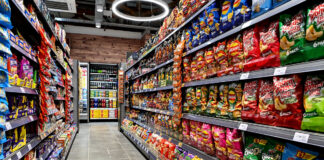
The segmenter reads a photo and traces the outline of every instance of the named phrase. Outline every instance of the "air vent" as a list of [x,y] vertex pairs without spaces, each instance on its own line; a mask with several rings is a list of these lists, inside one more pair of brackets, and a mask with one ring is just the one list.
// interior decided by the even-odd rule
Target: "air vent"
[[61,12],[65,12],[76,13],[76,5],[75,0],[46,0],[46,4],[48,8],[50,11]]

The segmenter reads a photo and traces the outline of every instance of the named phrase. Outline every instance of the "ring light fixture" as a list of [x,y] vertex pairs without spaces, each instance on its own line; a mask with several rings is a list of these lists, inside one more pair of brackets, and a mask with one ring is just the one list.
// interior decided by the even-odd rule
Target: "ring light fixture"
[[[169,8],[167,4],[164,1],[160,0],[115,0],[112,5],[112,12],[118,16],[118,17],[129,20],[134,21],[143,22],[152,21],[156,21],[162,19],[168,15],[169,13]],[[118,6],[123,3],[128,2],[137,2],[139,1],[153,3],[163,8],[163,13],[160,14],[156,16],[146,17],[137,17],[128,15],[121,12],[117,9]]]

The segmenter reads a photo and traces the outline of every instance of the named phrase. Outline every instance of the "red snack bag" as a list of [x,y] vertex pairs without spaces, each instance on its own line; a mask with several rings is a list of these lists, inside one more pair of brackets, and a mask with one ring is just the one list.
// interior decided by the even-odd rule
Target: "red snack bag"
[[190,57],[184,57],[183,60],[183,70],[184,68],[183,75],[183,82],[187,82],[191,81],[190,72],[191,74],[191,62]]
[[234,160],[243,159],[243,152],[242,147],[243,149],[242,140],[242,135],[240,131],[236,129],[232,129],[228,128],[226,130],[226,144],[228,155],[228,160]]
[[197,77],[196,81],[197,80],[205,79],[206,77],[206,63],[204,55],[204,52],[206,51],[202,50],[200,51],[198,51],[196,55],[197,59],[197,68],[198,70]]
[[197,147],[197,136],[196,132],[197,128],[197,122],[195,121],[190,121],[190,141],[189,145],[196,147]]
[[216,157],[222,160],[227,160],[227,155],[226,138],[226,130],[225,128],[216,126],[212,126],[212,130],[213,136],[214,141],[216,150]]
[[243,44],[245,60],[244,67],[244,72],[256,70],[257,68],[256,66],[257,64],[255,60],[259,58],[260,57],[259,38],[259,27],[257,26],[254,27],[249,29],[243,32]]
[[197,140],[197,148],[202,151],[204,151],[204,147],[202,133],[202,127],[203,123],[201,122],[196,122],[197,126],[196,130]]
[[254,121],[257,123],[265,124],[270,125],[275,125],[276,120],[277,122],[278,117],[275,111],[274,101],[273,94],[274,90],[273,81],[272,79],[263,79],[258,83],[260,84],[259,93],[259,104],[257,109],[257,113],[254,118]]
[[302,114],[303,105],[302,107],[303,101],[303,86],[301,82],[302,80],[300,76],[298,75],[288,75],[290,76],[279,77],[275,77],[273,78],[274,82],[274,96],[275,108],[278,114],[279,114],[279,118],[277,122],[276,121],[276,126],[287,127],[289,128],[300,129],[303,113]]
[[257,64],[257,68],[264,68],[275,67],[280,66],[280,45],[278,36],[279,28],[279,24],[278,20],[277,20],[270,23],[268,22],[262,23],[260,26],[260,59],[256,62]]
[[238,34],[238,35],[230,39],[227,43],[227,47],[229,62],[229,66],[232,66],[233,68],[233,73],[237,73],[242,72],[243,68],[244,55],[243,50],[243,43],[242,34]]
[[193,57],[191,64],[191,80],[196,80],[197,78],[197,57],[195,57],[197,56]]
[[183,119],[182,122],[182,126],[183,130],[182,134],[183,132],[183,142],[189,144],[190,142],[190,129],[189,120]]
[[243,96],[242,101],[242,105],[243,107],[241,112],[241,116],[242,120],[253,120],[256,113],[256,111],[258,107],[258,91],[260,86],[259,84],[259,80],[253,80],[255,81],[246,82],[244,85]]
[[214,76],[216,74],[217,70],[216,62],[215,57],[215,56],[213,48],[208,48],[205,52],[205,58],[207,69],[207,76],[210,77]]
[[213,139],[212,128],[210,124],[206,124],[204,123],[202,127],[202,133],[204,148],[204,152],[208,154],[209,155],[215,155],[215,149]]
[[226,41],[222,41],[224,42],[218,42],[216,47],[215,45],[213,48],[215,56],[215,60],[217,61],[218,67],[217,76],[221,76],[226,75],[226,72],[225,72],[228,66],[228,56],[226,48]]

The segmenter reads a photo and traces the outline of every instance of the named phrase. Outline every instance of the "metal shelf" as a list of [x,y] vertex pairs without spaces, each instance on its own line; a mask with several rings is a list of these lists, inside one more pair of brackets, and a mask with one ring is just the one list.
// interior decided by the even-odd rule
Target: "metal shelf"
[[100,90],[113,91],[118,91],[115,89],[91,89],[90,87],[90,90]]
[[90,118],[90,120],[117,120],[117,118]]
[[6,157],[4,160],[20,160],[22,158],[28,153],[36,147],[41,141],[39,137],[36,137],[34,138],[28,143],[26,145],[15,152]]
[[65,148],[65,152],[63,156],[62,160],[66,160],[71,149],[71,147],[75,139],[78,129],[76,129],[72,136],[70,141],[68,145],[67,144],[67,148]]
[[38,95],[38,93],[36,89],[32,89],[24,87],[13,86],[5,88],[6,93],[14,93],[25,94]]
[[172,111],[162,110],[158,109],[148,108],[137,106],[132,106],[132,108],[141,110],[145,110],[146,111],[158,113],[172,116],[174,115],[174,112]]
[[276,15],[282,12],[298,5],[306,1],[307,0],[292,0],[273,9],[268,12],[250,20],[246,22],[245,22],[239,26],[236,27],[212,39],[188,51],[186,55],[183,56],[187,56],[200,50],[210,45],[210,44],[214,44],[214,43],[230,36],[238,33],[244,29],[245,29],[264,20]]
[[106,75],[117,76],[117,74],[105,73],[90,73],[90,75]]
[[89,108],[92,110],[117,110],[119,108]]
[[108,83],[118,83],[116,82],[107,81],[103,81],[97,80],[99,81],[95,80],[90,80],[90,82],[95,82]]
[[[182,118],[197,121],[206,123],[225,127],[238,129],[249,132],[279,138],[286,140],[292,141],[301,142],[301,141],[294,140],[294,137],[300,133],[309,136],[308,140],[303,143],[320,147],[324,147],[324,134],[322,133],[307,132],[307,131],[298,130],[286,128],[272,126],[246,122],[217,118],[202,116],[192,114],[188,114],[184,113]],[[244,127],[240,127],[241,125],[246,126]]]
[[[299,63],[280,67],[263,69],[255,71],[242,73],[231,75],[221,77],[217,77],[203,80],[184,83],[183,87],[188,87],[206,85],[221,83],[230,82],[240,81],[254,79],[284,75],[288,75],[292,74],[303,73],[319,71],[323,71],[324,69],[324,60],[322,59],[323,60],[318,60],[314,61]],[[278,72],[280,71],[285,71],[283,72]]]
[[52,153],[53,150],[56,146],[56,142],[54,142],[54,144],[49,147],[46,152],[39,156],[39,158],[40,160],[44,160],[48,158],[47,157],[51,154],[49,153]]
[[210,0],[210,1],[197,11],[192,15],[183,23],[177,28],[173,31],[167,36],[156,45],[147,51],[145,55],[140,57],[140,58],[129,67],[124,71],[126,72],[136,65],[137,64],[143,59],[149,55],[152,51],[160,45],[174,34],[180,30],[189,23],[208,7],[214,2],[217,0]]
[[120,128],[123,130],[123,134],[130,140],[143,155],[148,159],[153,160],[151,159],[155,160],[157,159],[155,155],[149,151],[150,150],[146,148],[142,142],[135,137],[133,135],[123,128]]
[[133,78],[131,79],[134,80],[138,78],[146,75],[155,71],[168,65],[172,63],[173,63],[173,59],[171,59],[153,68],[149,71],[140,75],[136,76]]
[[146,89],[139,91],[132,92],[132,94],[146,93],[159,91],[166,90],[172,90],[173,88],[173,86],[171,85],[169,86],[161,87],[150,89]]
[[38,120],[38,119],[37,115],[29,115],[31,116],[27,116],[12,120],[5,122],[6,131],[19,127],[32,122]]
[[111,99],[116,100],[116,97],[90,97],[90,99]]
[[33,62],[37,64],[38,64],[38,62],[36,58],[32,56],[31,55],[31,54],[27,52],[16,44],[14,42],[10,41],[10,46],[12,51],[13,50],[15,53],[19,53],[26,57]]

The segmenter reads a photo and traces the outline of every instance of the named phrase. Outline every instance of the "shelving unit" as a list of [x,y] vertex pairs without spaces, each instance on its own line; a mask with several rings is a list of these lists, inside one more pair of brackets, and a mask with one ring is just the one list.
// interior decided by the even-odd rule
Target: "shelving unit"
[[[123,107],[121,115],[125,115],[126,109],[132,113],[140,113],[147,116],[156,113],[170,117],[175,115],[175,112],[156,109],[154,109],[156,104],[152,104],[148,101],[146,106],[154,106],[153,108],[141,107],[146,105],[137,106],[131,103],[137,98],[143,98],[135,94],[146,96],[150,94],[154,94],[159,91],[166,91],[171,90],[175,91],[173,86],[167,86],[141,90],[137,88],[149,88],[146,86],[155,85],[155,80],[149,81],[151,76],[157,79],[161,76],[154,73],[160,74],[161,69],[173,64],[174,60],[170,59],[155,66],[151,66],[161,62],[147,62],[158,53],[157,49],[163,44],[169,40],[171,36],[175,35],[180,32],[202,13],[209,5],[217,1],[212,0],[203,6],[181,25],[170,33],[162,40],[155,44],[149,49],[142,54],[135,62],[125,69],[124,75],[128,77],[127,81],[125,77],[124,88],[124,98]],[[301,147],[305,144],[314,147],[324,147],[324,134],[314,132],[260,124],[256,123],[212,117],[198,115],[186,113],[182,113],[182,119],[185,119],[228,128],[241,130],[244,133],[250,134],[250,133],[282,139],[286,142],[294,141]],[[312,72],[324,71],[324,59],[298,63],[272,68],[261,69],[255,71],[245,72],[218,77],[206,78],[206,79],[181,83],[182,97],[182,107],[184,103],[185,91],[188,87],[206,86],[216,84],[228,84],[232,82],[242,82],[264,78],[297,74],[302,74]],[[311,4],[304,0],[292,0],[273,8],[267,12],[248,21],[244,22],[240,25],[233,28],[189,50],[185,51],[182,57],[192,56],[202,49],[213,46],[218,42],[229,38],[234,35],[241,33],[244,30],[266,20],[279,17],[279,15],[287,11],[303,8],[305,4]],[[168,136],[168,131],[158,131],[152,126],[148,126],[136,120],[123,116],[122,119],[127,119],[142,127],[147,129],[187,151],[194,154],[203,159],[217,159],[216,157],[210,156],[203,152],[189,145],[184,143],[180,140]],[[127,138],[131,140],[140,151],[148,158],[149,150],[141,145],[136,138],[133,133],[121,128]],[[143,114],[148,112],[153,112],[150,114]],[[301,134],[303,137],[299,138]],[[158,103],[154,101],[153,103]]]

